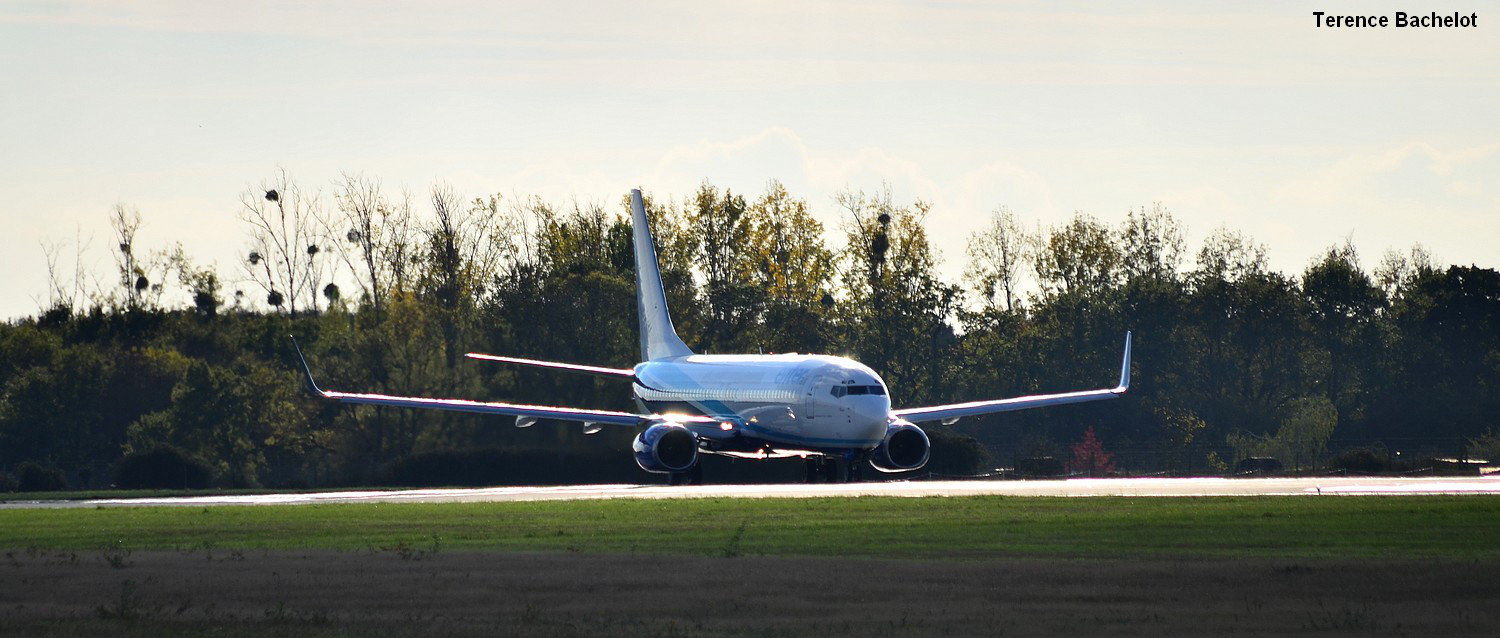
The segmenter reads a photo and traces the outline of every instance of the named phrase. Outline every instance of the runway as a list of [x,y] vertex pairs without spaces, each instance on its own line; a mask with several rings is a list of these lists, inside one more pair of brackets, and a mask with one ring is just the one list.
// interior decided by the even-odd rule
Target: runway
[[1500,476],[1423,478],[1342,477],[1296,478],[1124,478],[1047,480],[871,482],[867,483],[676,486],[636,485],[603,485],[347,491],[59,501],[11,501],[0,503],[5,509],[98,507],[266,505],[429,502],[434,503],[546,501],[555,500],[705,498],[801,498],[879,496],[910,497],[945,497],[977,495],[1075,497],[1104,496],[1133,497],[1193,497],[1222,496],[1500,494]]

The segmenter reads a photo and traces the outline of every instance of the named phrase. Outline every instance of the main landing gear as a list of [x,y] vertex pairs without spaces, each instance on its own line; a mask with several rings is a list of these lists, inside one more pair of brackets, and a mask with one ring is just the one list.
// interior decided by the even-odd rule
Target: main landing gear
[[694,464],[689,470],[682,472],[676,472],[668,474],[668,485],[672,486],[687,485],[703,485],[703,477],[702,462]]
[[805,461],[806,473],[806,484],[819,483],[858,482],[862,480],[861,468],[864,463],[863,459],[849,459],[841,461],[833,457],[810,457]]

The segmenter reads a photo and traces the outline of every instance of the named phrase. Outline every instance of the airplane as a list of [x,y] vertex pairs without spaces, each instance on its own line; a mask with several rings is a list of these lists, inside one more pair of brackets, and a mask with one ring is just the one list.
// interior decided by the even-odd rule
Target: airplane
[[582,422],[585,434],[594,434],[607,427],[635,428],[632,450],[639,466],[647,472],[668,475],[669,484],[702,483],[700,455],[709,454],[755,459],[800,457],[806,459],[808,480],[858,480],[863,463],[888,474],[923,468],[930,456],[930,439],[916,423],[935,422],[950,425],[963,417],[1117,398],[1129,389],[1131,335],[1127,331],[1118,385],[1110,388],[941,405],[892,409],[891,392],[875,370],[846,357],[803,354],[695,354],[677,335],[668,311],[653,240],[639,189],[630,192],[641,362],[630,368],[613,368],[474,353],[465,355],[472,359],[630,380],[637,412],[330,391],[320,389],[294,337],[293,341],[310,389],[321,398],[346,403],[444,410],[512,416],[517,427],[529,427],[541,419]]

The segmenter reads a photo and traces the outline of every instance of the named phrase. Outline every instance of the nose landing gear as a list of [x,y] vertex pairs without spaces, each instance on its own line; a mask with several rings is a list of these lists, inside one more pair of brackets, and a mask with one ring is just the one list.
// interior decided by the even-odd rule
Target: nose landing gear
[[862,480],[861,467],[864,459],[854,459],[842,460],[832,457],[824,457],[811,457],[806,460],[806,478],[805,482],[809,484],[820,483],[858,482]]

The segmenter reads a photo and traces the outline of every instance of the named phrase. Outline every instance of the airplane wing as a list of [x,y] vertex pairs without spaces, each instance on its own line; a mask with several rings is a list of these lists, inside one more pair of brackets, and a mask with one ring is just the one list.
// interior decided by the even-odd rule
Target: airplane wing
[[468,352],[465,356],[473,359],[532,366],[577,372],[609,377],[631,379],[635,378],[633,369],[620,369],[586,365],[545,361]]
[[1122,367],[1118,386],[1113,388],[1031,396],[924,407],[898,409],[891,412],[895,416],[912,422],[931,421],[941,421],[946,425],[952,424],[962,417],[1066,404],[1112,399],[1119,397],[1128,390],[1131,349],[1131,333],[1127,331]]
[[348,403],[382,405],[504,415],[535,419],[542,418],[633,426],[650,416],[622,412],[476,401],[459,399],[443,399],[340,392],[318,390],[319,394],[326,398]]
[[324,398],[346,403],[393,406],[515,416],[518,426],[530,425],[528,421],[542,418],[611,425],[636,426],[644,421],[665,420],[680,422],[712,422],[711,418],[692,415],[645,415],[614,411],[477,401],[460,399],[446,399],[343,392],[323,390],[318,387],[300,348],[293,338],[293,343],[305,372],[307,385],[315,393]]

